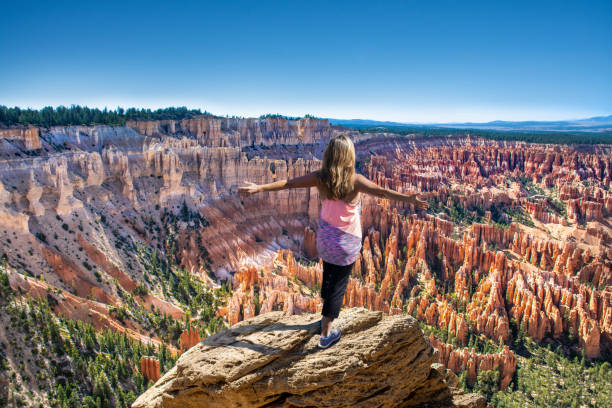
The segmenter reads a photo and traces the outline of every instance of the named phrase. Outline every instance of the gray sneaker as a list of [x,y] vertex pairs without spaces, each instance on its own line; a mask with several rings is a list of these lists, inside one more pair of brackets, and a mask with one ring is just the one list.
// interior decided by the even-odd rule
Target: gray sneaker
[[338,328],[333,328],[327,337],[321,336],[318,345],[319,348],[324,349],[328,348],[339,340],[341,336],[341,330]]

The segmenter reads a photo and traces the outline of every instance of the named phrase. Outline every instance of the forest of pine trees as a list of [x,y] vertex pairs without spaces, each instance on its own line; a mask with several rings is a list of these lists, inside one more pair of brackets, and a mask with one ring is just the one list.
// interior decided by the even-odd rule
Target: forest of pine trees
[[156,110],[131,108],[126,109],[119,107],[113,110],[83,107],[78,105],[73,105],[69,107],[60,106],[56,108],[50,107],[45,107],[39,110],[28,108],[24,109],[17,107],[10,108],[0,104],[0,125],[8,126],[17,125],[31,125],[43,127],[77,125],[125,125],[126,121],[131,119],[154,120],[170,119],[179,120],[200,115],[212,116],[208,112],[197,109],[189,109],[185,107],[170,107]]
[[[129,120],[180,120],[202,115],[216,117],[208,112],[197,109],[189,109],[185,107],[174,107],[162,108],[155,110],[133,107],[126,109],[119,107],[115,110],[91,108],[85,106],[73,105],[69,107],[61,106],[55,108],[48,106],[38,110],[29,108],[9,107],[0,104],[0,126],[30,125],[44,127],[78,125],[124,125]],[[279,114],[266,114],[259,118],[284,118],[290,120],[296,120],[301,118],[284,116]],[[311,115],[305,115],[304,118],[316,118]]]
[[[56,108],[48,106],[38,110],[29,108],[9,107],[0,104],[0,126],[29,125],[44,127],[78,125],[125,125],[126,121],[131,119],[150,120],[161,120],[168,119],[179,120],[200,115],[214,116],[208,112],[184,107],[171,107],[154,110],[134,107],[126,109],[119,107],[114,110],[83,107],[78,105],[73,105],[69,107],[60,106]],[[608,131],[600,132],[558,132],[504,131],[473,129],[461,129],[426,127],[390,126],[348,125],[348,128],[357,130],[363,133],[370,133],[389,132],[401,134],[414,134],[424,137],[445,137],[451,135],[459,136],[468,135],[495,140],[510,141],[523,141],[533,143],[572,144],[612,144],[612,132]],[[265,114],[259,118],[284,118],[290,120],[296,120],[301,118],[285,116],[280,114]],[[311,115],[305,115],[304,118],[317,118]]]
[[407,135],[416,135],[422,137],[438,137],[461,136],[469,135],[473,137],[480,137],[493,140],[508,141],[522,141],[530,143],[561,144],[612,144],[612,132],[608,131],[600,132],[566,132],[544,131],[539,132],[531,131],[506,131],[471,129],[462,129],[427,127],[395,126],[378,126],[374,127],[367,125],[346,125],[348,128],[357,130],[363,133],[375,133],[388,132]]
[[[215,312],[230,296],[230,288],[225,281],[217,290],[210,288],[197,278],[177,267],[172,256],[168,258],[161,253],[140,247],[138,258],[146,265],[145,281],[161,285],[164,294],[177,300],[186,309],[186,321],[178,320],[156,310],[147,310],[133,298],[147,292],[147,285],[143,283],[140,289],[131,293],[119,290],[125,304],[108,308],[110,315],[121,321],[128,319],[137,324],[146,332],[154,333],[163,343],[159,349],[141,343],[122,333],[108,330],[97,331],[91,324],[80,321],[60,318],[52,312],[53,296],[37,299],[28,299],[18,296],[10,287],[5,263],[0,268],[0,321],[5,323],[4,331],[10,339],[9,345],[0,344],[0,386],[5,378],[8,383],[7,393],[0,392],[0,406],[49,406],[65,408],[80,407],[92,408],[129,407],[136,397],[151,385],[139,372],[140,360],[142,356],[157,356],[162,373],[173,367],[176,357],[169,352],[167,344],[179,348],[179,335],[187,325],[198,328],[204,336],[225,328],[225,323]],[[177,215],[166,213],[167,223],[175,223],[180,219],[201,224],[207,221],[184,209]],[[37,393],[24,385],[33,380],[40,386]],[[169,240],[171,248],[174,239],[172,235]],[[31,350],[31,358],[25,350]],[[34,364],[35,372],[30,369]]]
[[[15,359],[9,364],[6,350],[0,356],[0,378],[4,375],[10,379],[7,394],[0,394],[0,406],[51,406],[61,408],[83,407],[92,408],[129,407],[136,397],[151,385],[139,372],[141,356],[156,356],[159,360],[162,373],[172,367],[176,359],[164,344],[158,349],[135,340],[123,333],[107,330],[98,331],[90,324],[80,321],[60,318],[53,313],[46,298],[30,299],[20,299],[9,287],[7,274],[0,270],[0,313],[8,318],[9,324],[7,331]],[[47,395],[48,400],[44,401],[30,390],[23,385],[33,381],[38,384],[37,388]],[[30,350],[34,361],[26,361],[25,349]],[[29,377],[32,373],[28,367],[35,366],[34,379]]]

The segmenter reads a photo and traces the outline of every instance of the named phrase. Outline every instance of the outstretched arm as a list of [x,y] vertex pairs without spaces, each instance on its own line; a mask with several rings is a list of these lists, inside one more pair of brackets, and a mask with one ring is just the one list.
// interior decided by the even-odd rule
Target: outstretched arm
[[419,199],[417,194],[406,195],[389,189],[383,188],[379,186],[361,174],[357,174],[355,178],[355,188],[360,192],[387,199],[407,202],[411,202],[417,207],[424,210],[428,208],[427,202]]
[[316,186],[318,177],[318,171],[316,171],[306,175],[287,180],[282,180],[267,184],[259,185],[246,181],[244,186],[239,187],[238,192],[240,194],[250,195],[261,192],[272,191],[276,191],[294,188],[304,188]]

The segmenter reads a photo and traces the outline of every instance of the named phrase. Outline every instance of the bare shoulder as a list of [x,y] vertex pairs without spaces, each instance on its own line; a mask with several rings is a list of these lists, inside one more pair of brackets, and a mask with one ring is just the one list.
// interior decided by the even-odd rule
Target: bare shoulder
[[354,178],[354,183],[355,189],[359,191],[363,191],[372,188],[372,185],[376,185],[373,182],[363,175],[361,174],[355,173]]
[[367,178],[361,174],[357,173],[354,173],[353,178],[353,182],[356,184],[362,184],[363,182],[363,180],[367,180]]

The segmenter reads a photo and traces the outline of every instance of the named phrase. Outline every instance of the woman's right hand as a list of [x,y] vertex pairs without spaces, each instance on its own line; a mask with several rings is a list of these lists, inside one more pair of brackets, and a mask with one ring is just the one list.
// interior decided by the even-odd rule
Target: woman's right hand
[[259,187],[260,186],[256,184],[251,182],[246,181],[244,185],[238,188],[238,194],[245,195],[251,195],[260,192]]

